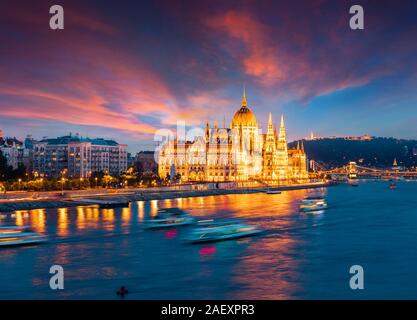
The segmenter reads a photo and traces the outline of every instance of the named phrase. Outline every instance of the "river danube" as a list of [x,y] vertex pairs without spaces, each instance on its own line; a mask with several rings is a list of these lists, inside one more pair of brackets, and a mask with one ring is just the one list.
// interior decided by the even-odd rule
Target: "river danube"
[[[384,299],[417,299],[417,182],[399,182],[397,190],[389,190],[387,182],[361,182],[358,188],[342,185],[322,189],[287,191],[276,195],[258,194],[230,195],[175,199],[132,203],[129,208],[111,209],[99,209],[95,207],[66,208],[15,212],[2,217],[0,225],[14,224],[31,226],[35,231],[46,234],[50,240],[45,244],[31,247],[0,248],[0,299],[117,299],[116,290],[124,284],[130,292],[124,299]],[[268,230],[265,234],[255,237],[201,245],[185,244],[182,239],[193,227],[181,227],[159,231],[144,230],[143,223],[163,207],[180,207],[198,218],[240,218]],[[304,196],[325,195],[329,205],[328,211],[318,214],[299,213],[298,207]],[[49,287],[49,268],[56,264],[64,266],[65,290],[52,291]],[[364,270],[365,290],[352,290],[349,286],[349,270],[352,265],[361,265]]]

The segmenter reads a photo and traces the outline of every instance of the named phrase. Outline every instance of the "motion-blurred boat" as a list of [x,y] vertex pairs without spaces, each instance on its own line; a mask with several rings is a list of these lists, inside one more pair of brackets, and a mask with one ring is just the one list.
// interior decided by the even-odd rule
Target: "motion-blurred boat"
[[300,211],[303,212],[307,212],[318,211],[323,210],[327,208],[327,203],[324,197],[308,197],[304,199],[303,199],[301,204],[300,207]]
[[398,187],[397,186],[396,184],[392,182],[389,186],[389,189],[394,190]]
[[266,194],[281,194],[281,191],[278,190],[268,189],[264,191]]
[[0,247],[13,246],[32,245],[42,243],[47,241],[46,236],[40,234],[33,231],[27,227],[15,226],[4,226],[0,228]]
[[199,227],[193,230],[185,239],[188,243],[200,243],[221,241],[228,240],[257,235],[265,231],[260,229],[255,225],[250,225],[243,223],[239,221],[217,221],[219,222],[212,221],[205,224],[203,222],[203,227]]
[[170,208],[166,209],[162,209],[158,211],[156,216],[150,220],[145,223],[145,228],[151,229],[162,228],[166,228],[178,226],[189,225],[195,223],[195,219],[188,213],[178,208]]

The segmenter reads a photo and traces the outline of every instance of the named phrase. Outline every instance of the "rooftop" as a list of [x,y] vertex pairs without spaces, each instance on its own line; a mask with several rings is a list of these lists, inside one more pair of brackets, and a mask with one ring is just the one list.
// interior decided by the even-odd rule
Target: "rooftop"
[[83,137],[68,135],[70,136],[65,136],[54,138],[47,139],[43,139],[39,142],[45,142],[51,145],[63,145],[67,144],[71,142],[89,142],[94,145],[112,146],[116,146],[119,145],[116,141],[112,140],[108,140],[101,138],[93,138],[95,139],[87,138],[81,138]]

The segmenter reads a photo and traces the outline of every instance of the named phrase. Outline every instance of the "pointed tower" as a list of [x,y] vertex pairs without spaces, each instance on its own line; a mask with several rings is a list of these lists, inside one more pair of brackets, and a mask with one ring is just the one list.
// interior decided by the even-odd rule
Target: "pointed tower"
[[278,144],[278,149],[287,152],[287,146],[286,135],[286,131],[284,121],[284,117],[285,116],[281,115],[280,128],[279,127]]
[[245,108],[247,107],[246,93],[245,86],[243,90],[242,102],[241,106]]
[[279,180],[287,180],[288,178],[288,150],[286,138],[286,132],[284,120],[284,116],[282,115],[281,114],[281,118],[278,138],[277,149],[276,174]]
[[209,143],[210,136],[210,132],[209,123],[208,121],[206,122],[205,135],[206,143]]
[[269,113],[269,117],[268,124],[266,140],[266,152],[270,152],[269,153],[275,152],[275,138],[274,127],[272,119],[272,113]]
[[276,180],[276,174],[274,171],[276,156],[276,136],[273,123],[272,117],[272,113],[269,113],[269,117],[266,136],[265,134],[265,139],[262,156],[262,175],[265,180]]
[[272,114],[270,111],[269,115],[268,126],[268,134],[273,134],[273,125],[272,118]]

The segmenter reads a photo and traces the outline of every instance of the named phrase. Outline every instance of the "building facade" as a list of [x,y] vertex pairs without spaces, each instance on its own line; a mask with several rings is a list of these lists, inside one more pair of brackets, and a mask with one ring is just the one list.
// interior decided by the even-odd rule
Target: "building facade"
[[161,178],[172,178],[173,174],[180,175],[183,182],[194,181],[220,182],[227,181],[255,181],[280,184],[303,182],[308,181],[307,159],[303,146],[299,145],[293,149],[288,149],[286,138],[286,132],[283,115],[278,132],[272,120],[272,114],[270,114],[266,134],[259,133],[257,119],[247,105],[247,101],[244,93],[241,107],[235,114],[231,122],[230,128],[220,128],[216,124],[211,128],[207,122],[204,136],[200,136],[191,141],[182,140],[177,138],[166,142],[158,149],[158,173]]
[[13,137],[14,138],[3,137],[1,132],[0,137],[0,150],[7,160],[7,164],[14,169],[16,169],[20,166],[24,166],[28,170],[30,163],[30,150],[25,147],[24,143],[20,141]]
[[135,161],[133,162],[140,164],[140,166],[144,174],[156,174],[158,171],[158,165],[156,161],[155,160],[155,155],[154,151],[141,151],[136,154]]
[[101,172],[113,175],[118,175],[127,170],[127,145],[118,143],[112,140],[83,138],[69,135],[69,136],[60,137],[53,139],[47,139],[33,142],[33,169],[37,174],[52,178],[60,178],[65,172],[65,176],[75,178],[89,178],[93,172]]

